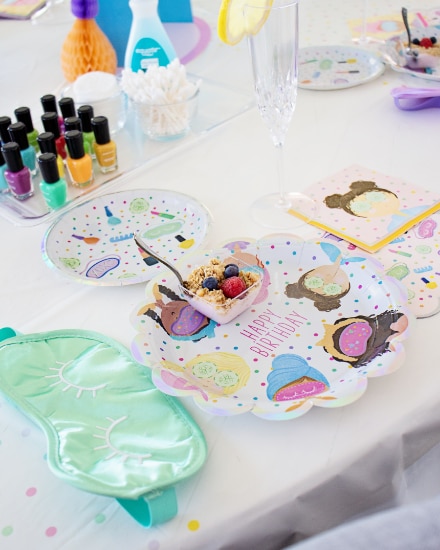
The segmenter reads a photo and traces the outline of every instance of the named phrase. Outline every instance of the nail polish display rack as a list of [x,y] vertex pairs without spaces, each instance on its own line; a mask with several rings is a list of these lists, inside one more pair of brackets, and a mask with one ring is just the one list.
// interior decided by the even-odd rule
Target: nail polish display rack
[[[33,196],[23,201],[18,200],[9,193],[0,193],[0,216],[17,225],[34,226],[43,222],[50,222],[72,208],[96,195],[109,192],[109,188],[114,188],[128,174],[141,167],[147,167],[152,163],[166,161],[176,152],[193,145],[212,131],[248,110],[254,104],[253,95],[208,79],[202,78],[201,84],[198,111],[190,133],[183,138],[166,141],[151,141],[143,133],[129,108],[127,114],[127,120],[123,128],[111,136],[117,145],[118,167],[116,171],[105,174],[100,173],[95,159],[94,162],[95,181],[86,188],[78,188],[68,184],[68,198],[65,206],[53,211],[47,207],[39,187],[41,177],[38,173],[33,179],[34,191]],[[197,79],[198,75],[188,75]]]

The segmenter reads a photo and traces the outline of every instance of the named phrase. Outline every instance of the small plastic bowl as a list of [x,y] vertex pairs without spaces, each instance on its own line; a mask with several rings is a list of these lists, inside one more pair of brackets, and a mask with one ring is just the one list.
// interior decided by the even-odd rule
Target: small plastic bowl
[[120,87],[117,76],[99,71],[95,71],[79,76],[75,82],[64,89],[61,95],[64,97],[72,97],[77,106],[86,105],[92,105],[94,112],[94,116],[102,115],[107,117],[109,123],[109,127],[112,134],[116,133],[124,127],[127,116],[127,111],[126,98]]
[[175,103],[156,105],[131,101],[131,105],[134,112],[136,121],[144,134],[150,139],[156,141],[167,141],[182,138],[190,132],[192,125],[197,113],[199,97],[199,89],[197,89],[194,94],[185,100]]
[[237,265],[240,271],[250,271],[257,275],[257,281],[250,286],[236,297],[232,298],[225,298],[225,303],[219,303],[209,299],[209,293],[204,296],[200,296],[184,287],[179,285],[180,291],[182,296],[193,308],[209,318],[220,324],[227,324],[250,307],[257,297],[262,284],[262,275],[256,271],[255,266],[252,266],[228,253],[224,254],[212,254],[203,258],[207,261],[195,262],[190,260],[186,265],[186,269],[182,273],[185,282],[188,275],[202,265],[208,265],[210,258],[217,258],[221,261],[228,260],[224,263],[233,263]]
[[421,40],[427,37],[435,37],[437,41],[436,46],[430,49],[425,48],[411,44],[411,49],[416,52],[416,56],[407,53],[408,39],[406,32],[403,33],[398,37],[394,39],[395,47],[398,58],[399,65],[414,70],[418,70],[422,71],[426,69],[438,70],[440,66],[440,49],[439,45],[440,39],[440,31],[435,27],[426,27],[421,29],[417,28],[411,29],[412,39],[417,39]]

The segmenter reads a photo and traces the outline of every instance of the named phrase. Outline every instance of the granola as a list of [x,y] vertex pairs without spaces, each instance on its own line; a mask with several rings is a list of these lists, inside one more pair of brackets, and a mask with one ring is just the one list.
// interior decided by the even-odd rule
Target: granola
[[[203,298],[211,302],[216,305],[226,305],[231,303],[235,299],[226,297],[221,289],[221,285],[225,279],[224,272],[226,265],[224,262],[216,258],[211,258],[208,264],[198,267],[189,274],[185,283],[185,288],[195,295]],[[259,276],[256,272],[240,270],[238,275],[245,284],[247,289],[259,281]],[[218,281],[220,289],[210,290],[202,286],[203,281],[209,277],[215,277]]]

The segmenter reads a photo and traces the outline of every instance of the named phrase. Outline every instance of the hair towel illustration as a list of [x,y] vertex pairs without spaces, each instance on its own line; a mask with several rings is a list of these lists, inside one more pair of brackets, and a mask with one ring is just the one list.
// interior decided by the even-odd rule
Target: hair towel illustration
[[323,393],[329,389],[330,384],[326,377],[319,371],[308,364],[304,358],[295,354],[283,354],[276,357],[272,363],[272,370],[268,375],[267,379],[268,383],[267,391],[267,395],[270,400],[277,402],[299,400],[304,400],[318,395]]
[[347,264],[351,262],[360,262],[365,261],[365,257],[343,257],[340,249],[336,246],[327,242],[321,242],[320,247],[325,252],[332,264],[321,265],[307,272],[299,278],[297,282],[288,284],[285,289],[285,294],[290,298],[307,298],[313,301],[316,308],[320,311],[329,311],[339,308],[341,304],[341,298],[345,296],[350,290],[350,284],[349,279],[345,271],[341,268],[341,264]]
[[166,360],[162,361],[163,368],[159,374],[167,386],[176,389],[178,394],[185,392],[199,392],[205,401],[208,401],[210,395],[215,397],[232,395],[247,384],[250,376],[250,368],[241,356],[225,352],[213,352],[215,353],[202,354],[195,357],[182,366]]
[[376,315],[365,316],[359,315],[355,317],[338,319],[334,324],[324,324],[325,335],[316,345],[323,346],[324,350],[332,356],[336,361],[345,362],[356,368],[366,365],[374,359],[390,350],[393,338],[402,333],[408,328],[408,318],[403,313],[393,310],[389,310]]
[[395,230],[402,225],[412,217],[428,209],[431,205],[422,205],[402,210],[401,209],[399,197],[394,193],[387,189],[378,187],[374,181],[356,181],[349,184],[350,191],[344,194],[335,194],[325,197],[323,201],[328,208],[335,209],[340,209],[351,215],[362,218],[390,218],[387,230],[389,231]]
[[[146,304],[138,311],[138,315],[146,315],[155,321],[172,339],[179,340],[187,340],[198,341],[205,337],[213,337],[216,323],[196,310],[185,300],[184,300],[172,290],[166,286],[155,283],[152,290],[155,302]],[[169,301],[165,302],[166,297]]]

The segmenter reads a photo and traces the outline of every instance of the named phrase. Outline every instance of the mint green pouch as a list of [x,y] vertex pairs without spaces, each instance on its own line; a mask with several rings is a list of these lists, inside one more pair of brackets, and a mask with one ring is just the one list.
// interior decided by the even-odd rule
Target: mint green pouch
[[206,459],[206,443],[202,432],[177,399],[160,392],[151,381],[151,371],[135,361],[128,350],[117,342],[100,334],[79,330],[64,330],[19,336],[8,328],[0,330],[0,390],[20,409],[41,427],[46,435],[48,447],[48,464],[54,474],[76,487],[90,492],[113,497],[143,526],[147,527],[170,520],[177,512],[175,485],[197,472]]

